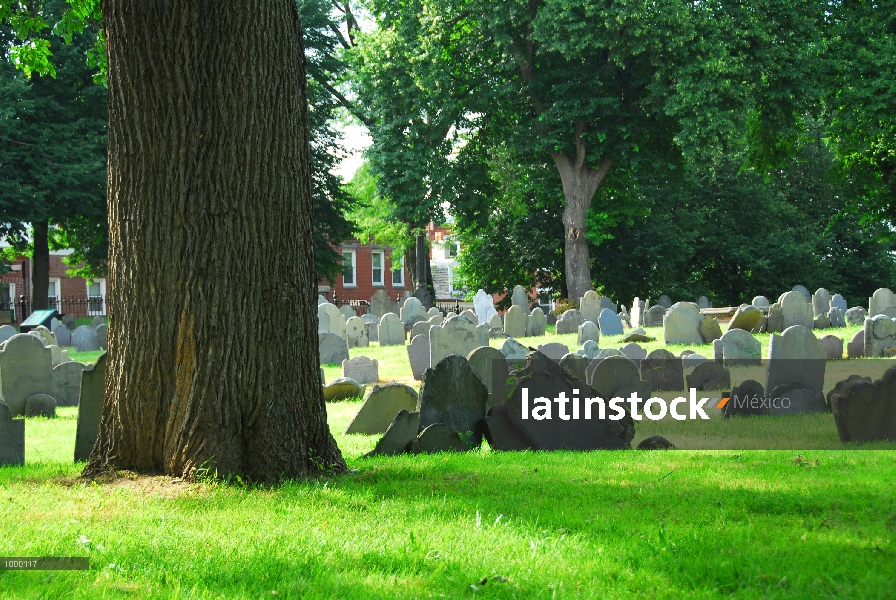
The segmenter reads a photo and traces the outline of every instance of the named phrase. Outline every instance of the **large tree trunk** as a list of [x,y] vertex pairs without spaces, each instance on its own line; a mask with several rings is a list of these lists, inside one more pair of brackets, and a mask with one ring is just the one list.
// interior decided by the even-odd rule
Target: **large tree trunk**
[[562,217],[565,233],[564,253],[568,299],[576,303],[588,290],[592,289],[590,270],[588,244],[586,236],[586,216],[593,197],[601,182],[612,165],[612,160],[606,158],[601,161],[598,170],[588,166],[586,149],[582,135],[585,129],[584,123],[578,122],[575,129],[575,141],[576,155],[572,157],[562,152],[552,152],[552,157],[560,173],[566,204]]
[[48,222],[48,220],[32,222],[33,238],[33,248],[32,259],[33,263],[32,274],[32,310],[42,310],[48,308],[49,268]]
[[238,3],[209,0],[104,0],[103,7],[108,56],[109,126],[110,307],[109,356],[101,430],[84,475],[91,476],[113,468],[191,477],[199,468],[265,482],[346,469],[327,425],[319,371],[305,73],[300,24],[294,0],[246,0]]

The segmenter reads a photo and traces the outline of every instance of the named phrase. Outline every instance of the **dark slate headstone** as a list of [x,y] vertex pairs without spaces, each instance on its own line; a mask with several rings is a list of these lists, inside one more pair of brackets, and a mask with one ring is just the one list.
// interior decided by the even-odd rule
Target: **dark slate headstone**
[[461,434],[470,436],[470,442],[473,447],[480,447],[482,435],[478,422],[485,417],[489,391],[472,369],[464,357],[457,355],[449,355],[443,359],[433,368],[429,368],[424,372],[420,393],[420,425],[421,431],[433,424],[442,423],[448,425]]
[[569,353],[560,360],[559,365],[563,368],[567,370],[583,382],[586,382],[586,372],[589,362],[588,358],[574,353]]
[[11,411],[4,401],[0,400],[0,466],[7,465],[24,465],[25,443],[25,423],[24,419],[13,419]]
[[[591,419],[585,419],[585,398],[598,398],[598,392],[569,375],[553,361],[536,353],[530,355],[526,367],[511,372],[518,382],[506,405],[508,414],[513,425],[531,441],[537,449],[550,450],[628,449],[634,434],[634,424],[627,412],[622,420],[615,421],[608,418],[612,412],[607,405],[606,418],[602,420],[597,413],[597,404],[593,404]],[[580,419],[562,420],[557,403],[552,400],[565,392],[567,399],[579,398]],[[540,403],[538,398],[545,398],[549,401],[551,409],[550,419],[535,419],[535,410]],[[571,418],[574,414],[574,401],[566,402],[566,414]],[[611,397],[605,397],[605,403],[609,404]]]
[[663,326],[663,319],[668,308],[661,305],[656,305],[649,308],[644,315],[644,326],[649,327],[659,327]]
[[56,327],[55,334],[57,339],[57,343],[60,348],[68,347],[73,345],[72,338],[72,332],[68,328],[64,326]]
[[365,456],[391,456],[405,452],[409,444],[416,439],[419,428],[419,413],[401,409],[397,415],[375,447],[375,448]]
[[96,351],[101,349],[100,345],[98,341],[95,329],[87,325],[82,325],[75,330],[72,335],[72,340],[78,352]]
[[666,349],[658,349],[650,352],[647,357],[640,361],[640,367],[641,379],[650,383],[652,390],[659,391],[681,391],[684,387],[684,377],[682,360],[676,357]]
[[828,408],[825,398],[821,390],[798,382],[779,385],[769,391],[768,395],[772,400],[781,399],[780,403],[774,401],[770,409],[770,414],[775,415],[797,414],[809,412],[827,412]]
[[[408,451],[414,454],[448,452],[466,452],[473,448],[461,436],[458,432],[448,425],[443,423],[434,423],[424,428],[417,437],[408,445]],[[480,425],[477,421],[476,430],[480,431]]]
[[105,396],[104,391],[107,354],[102,353],[92,368],[86,369],[82,372],[74,458],[75,462],[88,460],[98,436]]
[[675,446],[670,441],[663,437],[659,436],[651,436],[642,441],[637,447],[638,450],[654,450],[675,449]]
[[624,329],[621,321],[617,313],[608,308],[604,308],[601,312],[598,320],[598,324],[601,334],[606,336],[615,335],[624,335]]
[[698,364],[686,378],[688,388],[694,388],[698,391],[709,391],[714,390],[727,389],[731,387],[730,372],[720,364],[714,361],[709,361]]
[[622,338],[622,342],[626,343],[639,342],[645,343],[648,342],[655,341],[656,338],[648,335],[645,330],[641,328],[637,328]]
[[561,335],[571,333],[577,333],[579,327],[583,324],[585,320],[577,309],[569,309],[561,314],[556,323],[556,334]]
[[36,394],[26,399],[24,414],[27,417],[32,417],[41,416],[51,418],[56,417],[56,402],[53,397],[45,394]]
[[833,413],[839,437],[842,442],[862,442],[878,440],[896,440],[896,367],[890,367],[879,380],[872,383],[870,378],[853,375],[846,380],[838,383],[827,396]]
[[361,407],[347,428],[344,434],[361,434],[372,435],[384,433],[401,410],[412,412],[416,411],[418,402],[418,396],[416,391],[407,385],[396,383],[376,385],[368,392]]
[[734,416],[764,416],[770,414],[769,408],[765,403],[765,393],[762,384],[754,380],[746,380],[732,390],[728,400],[723,409],[723,418],[728,418]]
[[528,438],[524,432],[514,426],[508,413],[506,405],[497,403],[491,410],[488,417],[483,420],[481,426],[485,437],[491,448],[498,451],[518,451],[536,448],[535,444]]
[[847,345],[847,354],[848,358],[860,358],[864,356],[865,336],[864,330],[860,330],[854,335],[852,339]]
[[838,360],[843,358],[843,341],[841,338],[831,335],[827,335],[818,340],[825,348],[827,352],[827,360]]

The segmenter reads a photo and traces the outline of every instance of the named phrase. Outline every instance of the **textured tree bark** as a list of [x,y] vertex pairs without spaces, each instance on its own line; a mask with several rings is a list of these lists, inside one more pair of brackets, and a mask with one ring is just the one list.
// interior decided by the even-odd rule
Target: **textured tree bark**
[[598,169],[591,168],[586,162],[587,154],[582,135],[585,131],[584,122],[576,124],[575,133],[576,156],[572,157],[562,152],[552,152],[552,157],[560,173],[566,204],[562,217],[565,231],[564,252],[566,285],[569,301],[578,302],[585,292],[592,289],[590,270],[588,245],[586,235],[586,216],[595,192],[612,165],[612,159],[603,159]]
[[48,308],[49,268],[48,220],[32,223],[33,235],[33,248],[32,259],[33,263],[32,274],[32,310],[42,310]]
[[319,375],[305,73],[300,24],[294,0],[247,0],[230,4],[210,0],[105,0],[103,6],[108,58],[109,104],[109,357],[101,431],[84,474],[91,477],[114,468],[189,477],[204,469],[265,482],[344,470],[345,464],[328,428]]

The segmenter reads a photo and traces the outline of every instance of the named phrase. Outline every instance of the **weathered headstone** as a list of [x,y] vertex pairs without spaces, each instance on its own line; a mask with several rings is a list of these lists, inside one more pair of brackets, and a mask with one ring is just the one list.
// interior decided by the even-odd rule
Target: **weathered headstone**
[[827,356],[827,350],[815,337],[811,329],[797,325],[788,328],[780,335],[774,334],[770,336],[769,349],[769,361],[765,388],[770,398],[788,398],[787,407],[782,402],[769,408],[771,414],[790,414],[828,410],[822,391],[824,383],[825,364]]
[[827,360],[838,360],[843,358],[843,341],[841,338],[831,335],[827,335],[818,340],[825,348],[827,352]]
[[769,300],[765,296],[756,296],[751,300],[751,305],[761,310],[768,309],[770,305]]
[[329,314],[325,311],[319,311],[317,317],[318,321],[318,333],[329,333],[330,327],[330,321]]
[[668,310],[673,306],[673,302],[669,296],[664,294],[657,300],[657,305],[662,307]]
[[364,321],[368,342],[379,342],[378,333],[378,322]]
[[452,354],[444,358],[424,373],[420,393],[420,429],[424,430],[431,425],[441,423],[451,426],[456,432],[469,437],[470,445],[475,448],[480,446],[482,437],[479,421],[485,417],[488,390],[471,368],[465,357]]
[[51,418],[56,416],[55,410],[57,405],[55,400],[52,396],[45,394],[36,394],[25,400],[24,417],[32,417],[41,416]]
[[413,337],[410,344],[406,347],[414,380],[421,380],[424,372],[430,365],[430,342],[428,334],[426,335],[420,335]]
[[828,315],[822,315],[815,318],[813,322],[813,329],[827,329],[831,327],[831,323]]
[[70,331],[74,331],[77,327],[76,319],[73,314],[67,314],[62,316],[62,322]]
[[706,296],[700,296],[697,301],[698,308],[702,309],[711,308],[711,303]]
[[640,369],[641,379],[648,382],[654,391],[678,391],[684,388],[684,377],[682,360],[665,349],[657,349],[650,352],[645,358],[640,361]]
[[369,457],[376,456],[391,456],[404,453],[411,442],[416,439],[419,428],[419,412],[411,412],[402,408],[388,427],[383,436],[377,443],[374,449],[365,456]]
[[358,347],[365,347],[369,346],[369,342],[366,325],[359,317],[354,316],[347,319],[345,326],[345,338],[349,348]]
[[524,337],[526,334],[527,324],[527,316],[524,309],[515,304],[507,310],[504,316],[504,333],[511,337]]
[[868,316],[873,317],[881,314],[885,314],[892,317],[896,315],[889,314],[890,309],[896,309],[896,295],[889,288],[878,288],[869,299],[869,307]]
[[363,356],[357,357],[342,361],[343,377],[351,378],[361,384],[372,383],[377,383],[379,380],[378,365],[378,360]]
[[92,320],[91,326],[95,329],[100,326],[100,325],[105,324],[105,318],[102,316],[95,316]]
[[730,373],[727,368],[714,361],[705,361],[697,365],[686,377],[686,383],[688,388],[693,388],[698,391],[707,391],[727,389],[731,387]]
[[831,294],[824,288],[818,288],[812,297],[813,312],[815,317],[822,315],[827,315],[831,305]]
[[865,336],[865,331],[860,329],[853,337],[851,341],[847,343],[847,357],[851,359],[856,358],[860,358],[864,356]]
[[0,326],[0,343],[2,343],[18,333],[14,326],[8,325]]
[[578,329],[578,344],[581,345],[590,340],[594,341],[599,343],[600,331],[597,325],[591,321],[585,321]]
[[[424,454],[446,452],[464,452],[473,449],[453,427],[443,423],[435,423],[425,427],[413,441],[408,445],[408,451],[413,454]],[[477,430],[481,431],[480,427],[477,423]],[[481,433],[479,442],[481,445]]]
[[478,318],[473,310],[467,309],[463,311],[458,315],[465,318],[475,325],[479,324]]
[[[443,315],[439,314],[435,315],[429,317],[426,322],[431,326],[437,326],[442,324],[446,320]],[[475,324],[475,320],[471,319],[470,320]],[[464,313],[469,313],[469,311],[464,311]],[[475,315],[472,316],[475,318]]]
[[606,336],[617,335],[623,335],[624,331],[622,323],[617,313],[608,308],[604,308],[601,312],[599,316],[598,326],[602,334]]
[[648,335],[644,329],[640,328],[637,328],[630,332],[622,338],[622,342],[626,343],[635,342],[648,342],[655,341],[656,338]]
[[328,301],[327,300],[325,296],[319,294],[317,304],[319,305],[324,303]]
[[398,310],[397,303],[389,298],[389,297],[385,290],[380,289],[374,293],[370,301],[370,313],[379,320],[384,315],[390,312],[395,312]]
[[565,355],[569,354],[569,349],[566,345],[556,342],[553,342],[537,346],[537,350],[552,360],[560,361]]
[[536,448],[535,444],[521,431],[514,425],[509,415],[505,404],[496,404],[491,410],[488,416],[481,423],[484,435],[493,451],[519,451]]
[[597,293],[592,290],[588,290],[582,297],[579,302],[579,307],[578,309],[585,322],[590,321],[597,324],[602,310],[601,299]]
[[637,329],[643,325],[645,307],[644,309],[644,304],[639,297],[635,297],[632,304],[631,313],[631,323],[633,328]]
[[412,296],[405,299],[404,303],[400,310],[400,320],[404,325],[408,325],[412,324],[415,317],[425,320],[427,310],[418,298]]
[[107,353],[102,353],[93,367],[84,370],[82,374],[76,434],[74,458],[75,462],[88,460],[98,436],[105,395],[105,377]]
[[405,384],[391,383],[382,385],[374,385],[365,396],[363,404],[347,428],[344,434],[360,434],[373,435],[383,433],[387,430],[401,410],[412,412],[416,411],[418,402],[418,396],[415,390]]
[[67,361],[52,368],[53,388],[53,396],[56,400],[57,406],[78,406],[79,400],[82,372],[89,367],[82,363],[75,361]]
[[640,362],[647,357],[647,351],[636,343],[628,343],[620,348],[620,351],[628,358],[640,367]]
[[589,359],[587,357],[573,353],[569,353],[560,360],[560,366],[567,370],[583,382],[585,382],[587,377],[586,372],[589,363]]
[[728,400],[723,409],[723,418],[729,418],[733,416],[762,416],[769,415],[769,409],[765,400],[765,393],[762,384],[754,380],[745,380],[740,385],[733,388]]
[[96,329],[96,335],[97,341],[102,350],[106,350],[108,345],[107,339],[108,331],[108,327],[105,323],[101,323]]
[[800,293],[805,299],[808,304],[812,301],[812,296],[808,289],[804,286],[798,284],[792,288],[792,291],[796,291]]
[[691,352],[692,353],[684,354],[681,356],[683,367],[686,369],[690,369],[694,368],[700,364],[709,360],[709,359],[700,354]]
[[609,356],[605,358],[597,358],[592,361],[586,372],[586,382],[594,389],[598,396],[607,400],[615,397],[628,396],[636,390],[641,398],[648,398],[652,392],[649,383],[642,380],[639,370],[635,363],[619,353],[619,356]]
[[480,288],[473,300],[474,307],[478,320],[478,324],[486,323],[490,324],[493,317],[498,314],[495,308],[492,296]]
[[780,305],[776,302],[769,307],[766,325],[766,333],[778,333],[783,331],[784,327],[784,315],[783,310]]
[[325,401],[332,402],[362,397],[364,392],[364,386],[351,378],[343,377],[339,377],[328,383],[323,386],[323,393]]
[[670,308],[663,318],[663,325],[665,344],[701,345],[704,341],[700,331],[703,318],[695,304],[680,301]]
[[736,329],[740,329],[747,332],[751,332],[763,315],[757,308],[751,305],[746,305],[738,308],[728,325],[728,332]]
[[436,366],[444,358],[449,355],[458,355],[465,357],[476,348],[488,345],[489,335],[488,327],[484,325],[476,325],[463,316],[458,316],[447,320],[440,327],[432,327],[429,332],[430,352],[430,366]]
[[580,312],[576,309],[569,309],[561,314],[556,324],[556,333],[560,335],[572,333],[577,333],[579,327],[584,321]]
[[830,305],[833,309],[835,307],[840,309],[842,313],[845,314],[848,308],[847,302],[843,296],[839,294],[834,294],[831,298]]
[[[341,337],[345,337],[345,317],[336,306],[328,302],[318,306],[318,312],[319,318],[323,323],[323,319],[319,316],[325,312],[328,316],[328,331],[333,334]],[[319,324],[319,330],[321,325]]]
[[722,331],[717,318],[710,315],[701,315],[701,320],[699,330],[700,335],[704,343],[710,343],[722,337]]
[[319,333],[319,356],[321,365],[341,365],[343,361],[349,359],[349,350],[347,340],[332,333]]
[[438,308],[434,306],[428,310],[426,316],[428,320],[432,318],[437,316],[444,321],[444,316]]
[[827,315],[831,326],[838,328],[846,326],[844,314],[839,307],[832,306],[829,311]]
[[530,337],[539,336],[544,336],[546,332],[546,319],[543,310],[539,307],[533,309],[528,318],[526,336]]
[[863,307],[851,307],[845,313],[846,322],[850,325],[862,325],[867,317],[867,313]]
[[498,349],[487,346],[483,346],[473,350],[467,357],[470,367],[486,387],[489,393],[490,402],[504,402],[508,370],[506,358]]
[[78,352],[96,351],[101,350],[101,348],[98,342],[95,329],[87,325],[82,325],[75,330],[72,336],[73,342]]
[[664,325],[664,319],[667,310],[666,307],[659,305],[654,305],[645,311],[643,326],[648,327],[659,327]]
[[524,360],[526,356],[529,352],[528,348],[512,338],[507,338],[503,344],[501,350],[502,353],[508,361]]
[[50,395],[54,394],[52,371],[52,353],[40,337],[27,334],[17,334],[5,342],[4,348],[0,352],[0,386],[2,386],[2,398],[9,407],[13,416],[24,415],[26,399],[35,394],[45,394]]
[[871,318],[865,319],[864,330],[864,356],[868,358],[884,357],[888,357],[896,355],[896,319],[893,319],[883,314],[879,314]]
[[24,419],[14,419],[10,408],[0,399],[0,466],[9,465],[24,465],[25,443],[25,423]]
[[419,335],[429,336],[429,331],[433,326],[427,321],[419,321],[411,327],[410,334],[410,340]]
[[839,438],[843,443],[852,442],[864,442],[880,440],[896,440],[896,368],[890,366],[880,379],[872,383],[869,378],[852,375],[847,380],[839,382],[827,396],[836,424]]
[[512,300],[512,305],[519,306],[523,311],[525,315],[529,315],[529,300],[525,289],[522,286],[518,285],[514,287],[511,298]]
[[782,295],[779,299],[778,303],[781,308],[783,316],[783,329],[785,330],[793,326],[798,325],[805,327],[810,330],[814,328],[814,320],[811,306],[804,295],[799,291],[790,291]]
[[757,365],[761,364],[761,343],[748,332],[742,329],[733,329],[728,331],[719,339],[713,342],[714,356],[715,360],[727,367]]
[[403,325],[399,318],[399,316],[393,313],[388,313],[382,317],[378,327],[379,346],[404,345],[405,341],[405,330]]

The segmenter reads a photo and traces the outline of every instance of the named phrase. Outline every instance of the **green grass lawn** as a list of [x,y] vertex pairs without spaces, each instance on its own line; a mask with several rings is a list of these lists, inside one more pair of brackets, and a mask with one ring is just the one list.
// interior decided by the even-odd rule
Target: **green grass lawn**
[[[346,436],[342,433],[361,403],[353,401],[327,405],[330,427],[353,472],[347,476],[261,488],[130,475],[103,484],[78,480],[82,464],[71,464],[77,409],[61,408],[57,419],[28,418],[25,467],[0,467],[0,498],[6,513],[0,528],[0,554],[12,556],[90,556],[91,571],[0,572],[0,598],[714,598],[896,598],[896,452],[872,449],[707,451],[703,450],[493,453],[486,447],[468,454],[361,458],[376,442],[377,436]],[[728,420],[720,433],[757,437],[786,434],[787,427],[830,430],[830,415]],[[404,347],[352,349],[352,354],[379,357],[381,379],[410,379]],[[847,370],[849,361],[829,364],[829,378]],[[635,442],[663,426],[662,422],[640,429]],[[572,340],[575,336],[557,336],[523,343]],[[601,347],[618,347],[616,341],[601,339]],[[327,368],[328,381],[336,376],[337,368]]]

